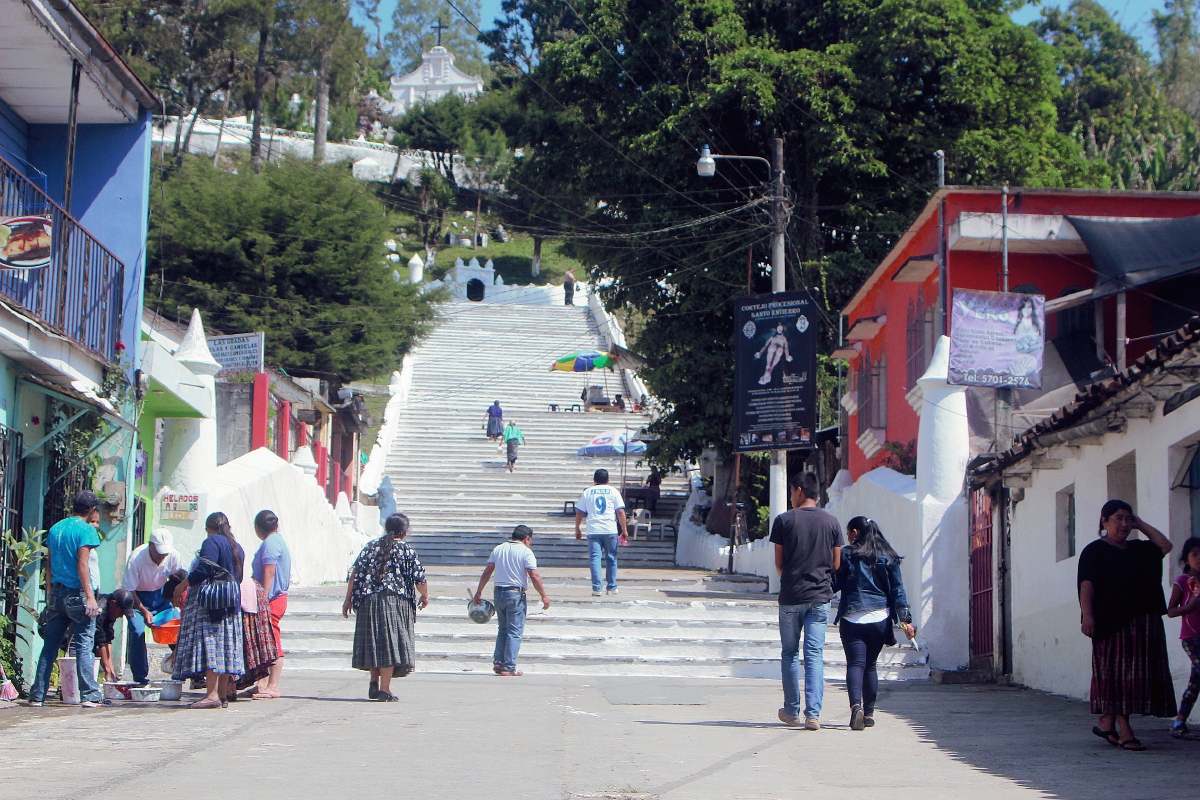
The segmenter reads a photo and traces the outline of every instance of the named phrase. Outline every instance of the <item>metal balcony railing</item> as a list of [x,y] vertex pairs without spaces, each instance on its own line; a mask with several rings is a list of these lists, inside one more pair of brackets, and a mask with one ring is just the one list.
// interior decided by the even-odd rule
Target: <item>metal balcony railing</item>
[[51,330],[71,340],[108,363],[115,359],[122,323],[123,263],[52,199],[8,162],[0,157],[0,226],[0,291],[0,300],[8,301]]

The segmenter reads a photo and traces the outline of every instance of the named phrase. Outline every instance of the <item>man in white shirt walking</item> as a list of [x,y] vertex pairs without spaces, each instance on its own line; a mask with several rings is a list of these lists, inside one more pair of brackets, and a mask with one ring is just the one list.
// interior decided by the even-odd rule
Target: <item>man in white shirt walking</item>
[[173,550],[171,534],[166,528],[157,528],[151,534],[148,542],[134,549],[128,557],[120,586],[133,594],[135,607],[139,613],[134,615],[129,624],[130,641],[128,657],[134,681],[142,686],[148,682],[149,667],[146,643],[146,628],[153,620],[154,615],[171,607],[171,598],[164,597],[162,589],[172,574],[186,567],[181,557]]
[[594,474],[594,485],[585,490],[576,504],[575,527],[575,536],[577,540],[582,538],[581,525],[585,519],[589,547],[592,596],[601,596],[601,562],[603,558],[605,569],[605,588],[607,594],[617,595],[617,547],[627,543],[625,504],[619,491],[608,485],[609,473],[604,469],[597,469]]
[[522,639],[527,610],[526,591],[530,580],[541,597],[544,611],[550,607],[550,600],[544,588],[531,547],[532,531],[528,526],[518,525],[513,531],[511,540],[498,545],[490,555],[473,598],[475,603],[480,603],[483,590],[491,577],[495,575],[494,601],[498,625],[493,668],[496,674],[507,677],[520,676],[524,674],[516,669],[516,662]]

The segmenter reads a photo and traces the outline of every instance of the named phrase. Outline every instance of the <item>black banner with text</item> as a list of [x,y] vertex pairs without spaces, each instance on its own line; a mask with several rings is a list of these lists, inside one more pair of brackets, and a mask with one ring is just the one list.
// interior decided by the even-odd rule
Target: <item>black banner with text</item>
[[786,292],[767,296],[739,298],[735,310],[736,325],[734,422],[735,452],[811,447],[817,422],[816,393],[817,310],[808,292]]

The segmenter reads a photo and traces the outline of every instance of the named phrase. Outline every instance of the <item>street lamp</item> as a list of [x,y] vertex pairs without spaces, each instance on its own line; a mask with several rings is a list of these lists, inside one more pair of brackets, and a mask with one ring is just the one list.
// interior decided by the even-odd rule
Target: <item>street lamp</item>
[[[716,160],[736,160],[761,162],[768,168],[770,176],[769,188],[770,210],[773,230],[771,267],[772,273],[772,293],[785,292],[785,251],[786,223],[783,156],[783,139],[774,137],[771,142],[772,161],[756,156],[713,154],[709,145],[702,146],[696,166],[699,177],[710,178],[716,174]],[[770,525],[778,515],[787,511],[787,450],[774,450],[772,454],[770,473]],[[732,546],[730,550],[732,562]]]

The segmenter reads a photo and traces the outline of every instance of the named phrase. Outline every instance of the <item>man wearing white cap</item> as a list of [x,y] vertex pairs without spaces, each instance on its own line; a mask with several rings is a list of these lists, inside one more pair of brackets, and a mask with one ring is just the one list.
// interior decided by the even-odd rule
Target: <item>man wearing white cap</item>
[[135,607],[139,613],[130,620],[129,630],[130,636],[129,659],[134,681],[142,685],[148,683],[149,665],[145,637],[147,625],[151,623],[155,614],[171,607],[170,598],[164,596],[163,587],[174,572],[186,569],[182,559],[173,549],[171,534],[166,528],[156,528],[152,533],[148,542],[134,549],[127,559],[121,587],[133,593]]

